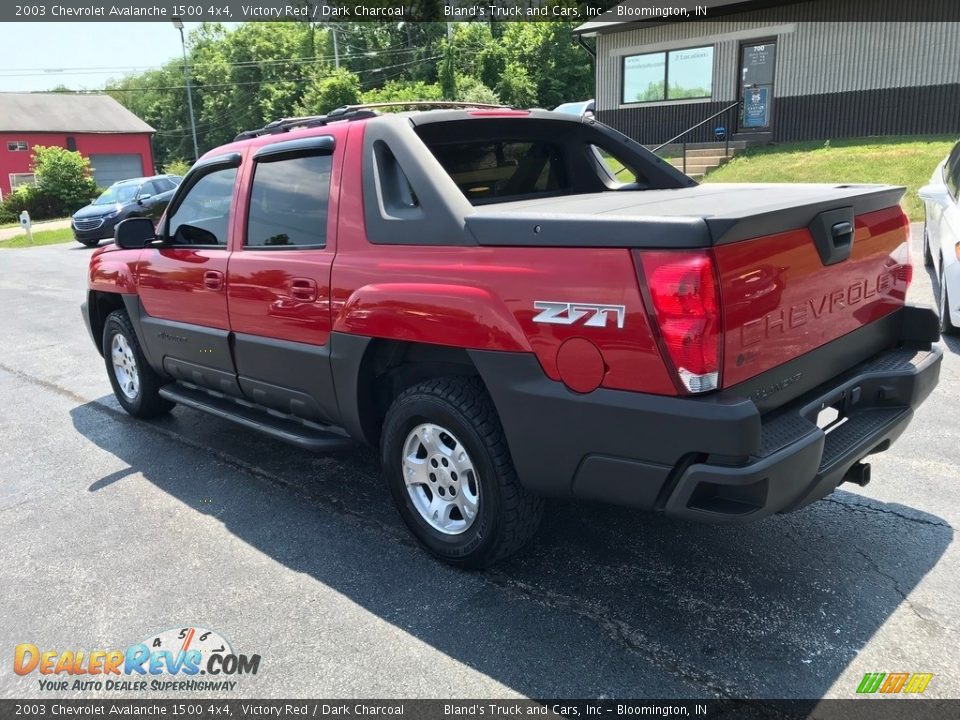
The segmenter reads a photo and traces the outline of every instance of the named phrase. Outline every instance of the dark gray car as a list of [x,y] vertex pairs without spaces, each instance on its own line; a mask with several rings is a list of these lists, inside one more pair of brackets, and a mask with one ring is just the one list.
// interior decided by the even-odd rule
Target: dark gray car
[[88,247],[95,247],[101,239],[113,237],[115,227],[120,221],[132,217],[147,217],[155,219],[160,217],[173,195],[182,178],[174,175],[159,175],[120,181],[112,185],[90,204],[80,209],[72,215],[71,225],[75,239]]

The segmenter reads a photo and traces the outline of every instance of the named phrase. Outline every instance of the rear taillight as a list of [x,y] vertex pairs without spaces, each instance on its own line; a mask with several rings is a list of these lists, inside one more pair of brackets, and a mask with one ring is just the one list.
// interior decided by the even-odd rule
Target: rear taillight
[[719,288],[711,255],[704,251],[635,251],[640,271],[644,279],[652,306],[651,310],[659,330],[663,346],[681,384],[688,392],[699,393],[719,388],[721,326]]

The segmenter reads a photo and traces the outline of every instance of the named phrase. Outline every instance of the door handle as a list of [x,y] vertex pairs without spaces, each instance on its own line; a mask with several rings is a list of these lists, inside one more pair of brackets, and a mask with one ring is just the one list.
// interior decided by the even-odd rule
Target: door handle
[[293,297],[304,302],[315,302],[318,297],[318,287],[315,280],[308,278],[293,278],[289,284],[290,292]]
[[206,270],[203,275],[203,284],[205,288],[214,291],[218,291],[223,288],[224,276],[222,272],[214,270]]

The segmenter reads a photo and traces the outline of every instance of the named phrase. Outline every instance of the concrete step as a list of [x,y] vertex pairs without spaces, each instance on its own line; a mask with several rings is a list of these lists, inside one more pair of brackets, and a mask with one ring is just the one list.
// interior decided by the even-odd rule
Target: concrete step
[[[723,146],[718,148],[698,149],[692,150],[688,149],[687,154],[687,158],[696,157],[700,158],[713,157],[726,157]],[[729,156],[731,156],[737,152],[737,148],[729,148]]]
[[[701,150],[711,150],[715,151],[719,150],[721,154],[726,146],[724,142],[712,142],[708,143],[688,143],[687,148],[688,156],[691,151]],[[662,156],[667,155],[677,155],[682,154],[683,148],[682,144],[679,143],[666,146],[657,153]],[[742,140],[731,140],[728,147],[732,150],[741,150],[747,148],[750,142]],[[647,145],[648,149],[653,149],[656,145]]]
[[[692,161],[688,158],[686,165],[686,173],[689,174],[699,172],[703,173],[721,166],[728,160],[725,157],[713,162],[703,162],[698,159],[697,161]],[[682,159],[671,162],[677,169],[684,170]]]

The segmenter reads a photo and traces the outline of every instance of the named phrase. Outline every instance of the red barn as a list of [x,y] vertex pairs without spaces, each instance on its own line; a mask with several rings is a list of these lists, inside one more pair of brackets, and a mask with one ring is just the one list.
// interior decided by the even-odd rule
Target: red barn
[[154,174],[151,140],[154,129],[109,96],[92,94],[28,93],[0,93],[0,199],[18,185],[33,182],[30,166],[32,146],[58,146],[77,151],[90,159],[95,180],[101,188],[119,180]]

